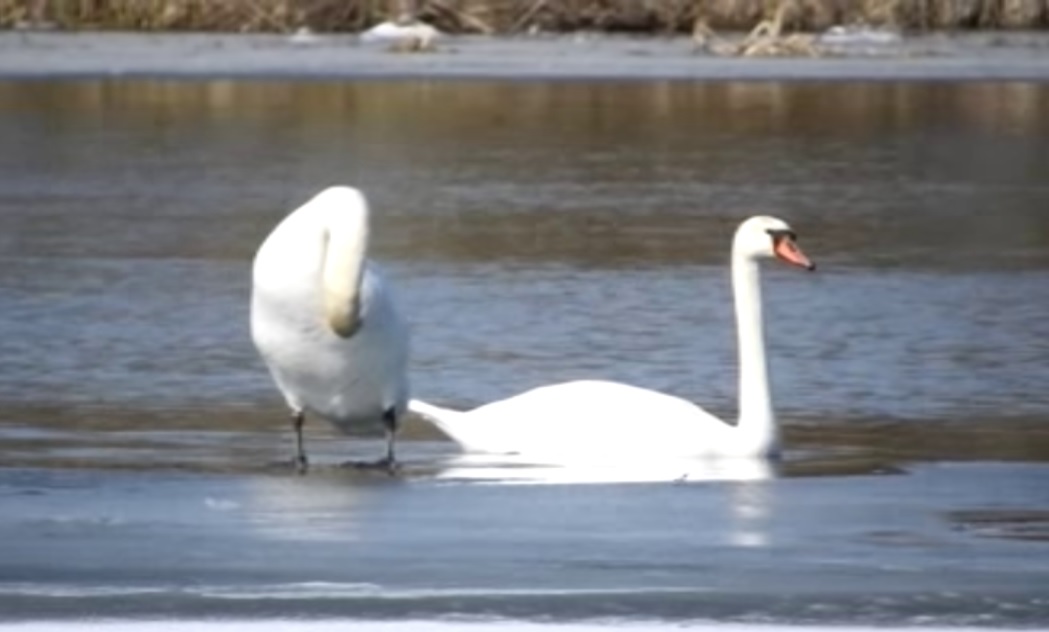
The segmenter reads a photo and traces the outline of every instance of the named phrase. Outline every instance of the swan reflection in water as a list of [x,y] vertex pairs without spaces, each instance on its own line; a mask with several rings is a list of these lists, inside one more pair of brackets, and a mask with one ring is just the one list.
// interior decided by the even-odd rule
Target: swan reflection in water
[[608,459],[542,463],[523,456],[468,453],[446,458],[428,478],[438,481],[485,485],[591,485],[598,484],[665,483],[671,485],[710,483],[721,487],[726,493],[726,499],[713,514],[723,516],[723,520],[714,520],[707,526],[714,530],[711,535],[731,547],[758,548],[770,545],[772,539],[769,530],[774,494],[770,483],[778,474],[778,462],[760,458],[672,458],[625,461]]
[[[604,528],[613,509],[593,511],[610,492],[614,507],[634,507],[643,515],[670,498],[677,508],[665,526],[672,531],[700,529],[700,537],[722,547],[751,548],[768,546],[772,538],[770,531],[777,488],[775,462],[764,459],[663,459],[620,461],[609,459],[542,463],[526,457],[447,453],[447,446],[429,444],[417,446],[413,446],[397,478],[379,472],[324,466],[315,467],[309,475],[252,476],[246,479],[243,493],[212,504],[261,538],[273,542],[343,543],[371,547],[377,533],[396,539],[438,538],[433,546],[456,546],[463,514],[490,516],[540,539],[551,527],[542,516],[521,515],[523,505],[531,507],[537,498],[560,498],[565,486],[573,486],[572,497],[583,501],[566,515],[584,527]],[[669,498],[653,497],[652,485],[663,489]],[[493,486],[502,486],[507,491],[491,494]],[[694,516],[702,516],[697,526]]]
[[328,475],[321,473],[307,477],[297,476],[261,476],[248,478],[243,496],[222,508],[241,515],[257,534],[272,540],[297,541],[354,541],[361,538],[358,515],[368,510],[368,505],[376,495],[370,487],[356,484],[355,479],[336,472]]
[[631,460],[590,458],[565,461],[543,461],[520,455],[496,455],[480,453],[466,453],[455,455],[439,462],[431,477],[436,480],[497,484],[563,484],[682,483],[712,481],[760,481],[775,477],[775,463],[766,459],[750,458],[668,458]]

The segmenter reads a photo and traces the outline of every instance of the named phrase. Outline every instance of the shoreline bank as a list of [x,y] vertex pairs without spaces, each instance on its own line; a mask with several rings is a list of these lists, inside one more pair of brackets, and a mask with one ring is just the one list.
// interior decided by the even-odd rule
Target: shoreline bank
[[905,37],[889,44],[858,44],[827,57],[755,58],[722,57],[694,51],[687,37],[634,37],[582,34],[562,36],[522,37],[452,36],[441,38],[435,51],[422,53],[396,53],[381,45],[370,45],[351,35],[311,35],[307,41],[283,35],[243,34],[211,34],[79,33],[14,31],[0,33],[0,79],[167,78],[437,79],[500,79],[701,80],[1042,81],[1049,81],[1049,33],[991,33]]

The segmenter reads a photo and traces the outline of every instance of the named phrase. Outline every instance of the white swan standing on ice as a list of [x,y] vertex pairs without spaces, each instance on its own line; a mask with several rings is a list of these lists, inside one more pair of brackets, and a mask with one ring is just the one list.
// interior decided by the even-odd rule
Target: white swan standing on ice
[[397,310],[389,288],[373,264],[366,259],[369,230],[369,208],[364,196],[355,188],[339,186],[326,189],[287,216],[262,243],[254,259],[251,311],[252,339],[292,412],[296,443],[295,462],[301,472],[308,467],[301,433],[306,412],[325,418],[343,431],[380,425],[386,432],[386,454],[373,465],[392,468],[396,466],[394,444],[399,421],[406,408],[410,390],[406,373],[409,339],[408,329]]
[[772,457],[779,451],[779,434],[773,410],[766,357],[759,269],[759,259],[774,257],[809,270],[816,268],[796,245],[796,235],[786,222],[769,216],[755,216],[743,222],[737,230],[733,241],[731,269],[737,324],[739,361],[739,418],[734,425],[721,420],[685,399],[629,385],[605,381],[576,381],[545,386],[465,412],[449,410],[413,399],[408,408],[437,426],[469,452],[513,454],[558,461],[589,457]]

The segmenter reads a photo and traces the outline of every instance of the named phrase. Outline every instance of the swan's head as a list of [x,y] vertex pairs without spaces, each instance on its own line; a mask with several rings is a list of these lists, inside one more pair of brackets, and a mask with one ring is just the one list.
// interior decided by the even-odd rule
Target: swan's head
[[761,258],[777,258],[789,264],[798,266],[810,271],[815,269],[815,265],[802,251],[797,244],[797,236],[793,229],[783,220],[769,216],[754,216],[743,222],[736,231],[733,248],[735,254],[754,259]]

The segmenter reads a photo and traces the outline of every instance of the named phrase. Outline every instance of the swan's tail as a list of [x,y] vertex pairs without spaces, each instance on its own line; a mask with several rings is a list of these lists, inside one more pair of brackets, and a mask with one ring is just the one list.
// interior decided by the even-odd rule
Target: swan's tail
[[456,420],[462,417],[465,413],[441,407],[416,399],[411,399],[408,404],[408,410],[436,426],[446,434],[455,439],[457,434],[453,427]]

